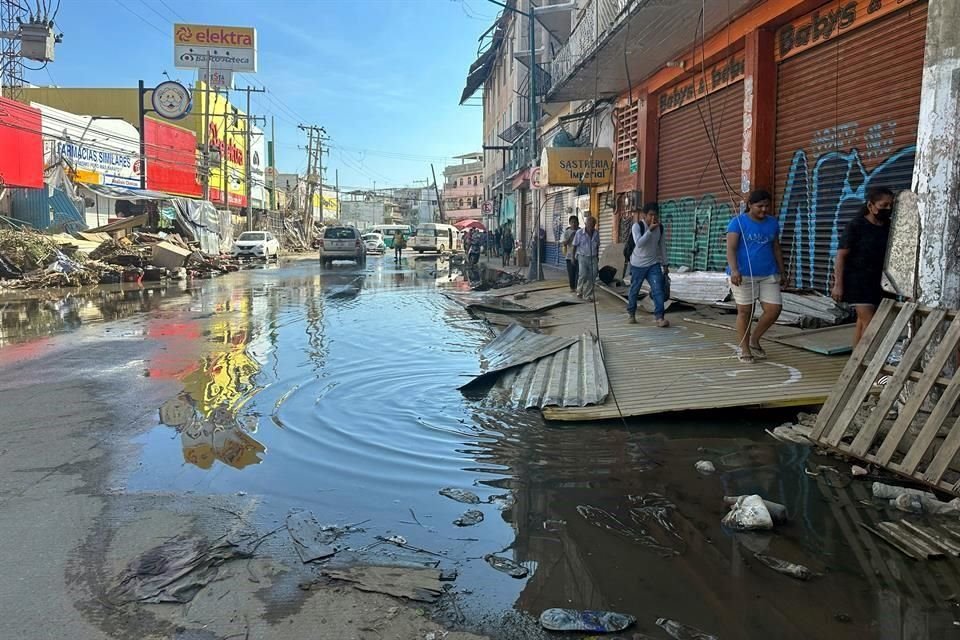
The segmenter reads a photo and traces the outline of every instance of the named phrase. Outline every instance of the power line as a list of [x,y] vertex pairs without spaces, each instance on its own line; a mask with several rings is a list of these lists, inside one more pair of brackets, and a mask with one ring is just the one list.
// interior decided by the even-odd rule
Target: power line
[[169,35],[164,31],[153,23],[149,21],[138,13],[134,11],[126,5],[119,0],[114,0],[115,4],[119,6],[136,17],[145,24],[149,26],[156,31],[165,36]]

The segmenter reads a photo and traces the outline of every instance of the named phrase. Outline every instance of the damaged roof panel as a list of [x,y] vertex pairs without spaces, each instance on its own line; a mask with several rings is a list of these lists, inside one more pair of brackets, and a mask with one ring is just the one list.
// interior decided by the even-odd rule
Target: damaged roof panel
[[513,404],[524,409],[552,406],[567,407],[581,407],[603,403],[609,393],[609,385],[598,342],[592,334],[584,334],[576,342],[567,348],[505,373],[497,383],[497,387],[503,392],[509,394]]

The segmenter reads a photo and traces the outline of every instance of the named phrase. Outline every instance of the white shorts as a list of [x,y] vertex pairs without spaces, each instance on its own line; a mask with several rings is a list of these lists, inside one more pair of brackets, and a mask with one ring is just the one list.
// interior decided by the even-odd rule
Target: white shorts
[[743,277],[741,286],[730,285],[733,295],[736,305],[751,305],[757,300],[763,303],[782,305],[782,299],[779,274],[770,276],[750,278]]

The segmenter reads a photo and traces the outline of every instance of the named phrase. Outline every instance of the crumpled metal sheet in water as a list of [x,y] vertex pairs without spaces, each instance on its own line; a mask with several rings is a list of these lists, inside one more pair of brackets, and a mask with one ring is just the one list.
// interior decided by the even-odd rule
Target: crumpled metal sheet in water
[[179,536],[143,553],[129,564],[118,583],[109,594],[110,600],[119,603],[137,602],[156,603],[185,603],[191,601],[197,592],[217,576],[219,566],[230,560],[251,557],[251,553],[241,550],[239,546],[226,540],[221,540],[211,544],[206,538]]

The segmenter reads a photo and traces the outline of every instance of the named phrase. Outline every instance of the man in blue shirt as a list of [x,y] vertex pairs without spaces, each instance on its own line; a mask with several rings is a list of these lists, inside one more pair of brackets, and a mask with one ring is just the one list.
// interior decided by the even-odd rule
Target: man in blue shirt
[[[757,359],[766,359],[766,354],[758,341],[778,318],[782,308],[781,286],[785,277],[782,254],[779,240],[780,228],[777,219],[771,216],[772,197],[766,190],[755,190],[747,198],[747,212],[734,217],[728,225],[726,242],[728,266],[727,271],[737,309],[738,359],[744,363],[752,363]],[[755,303],[758,299],[764,312],[751,333],[751,326]]]

